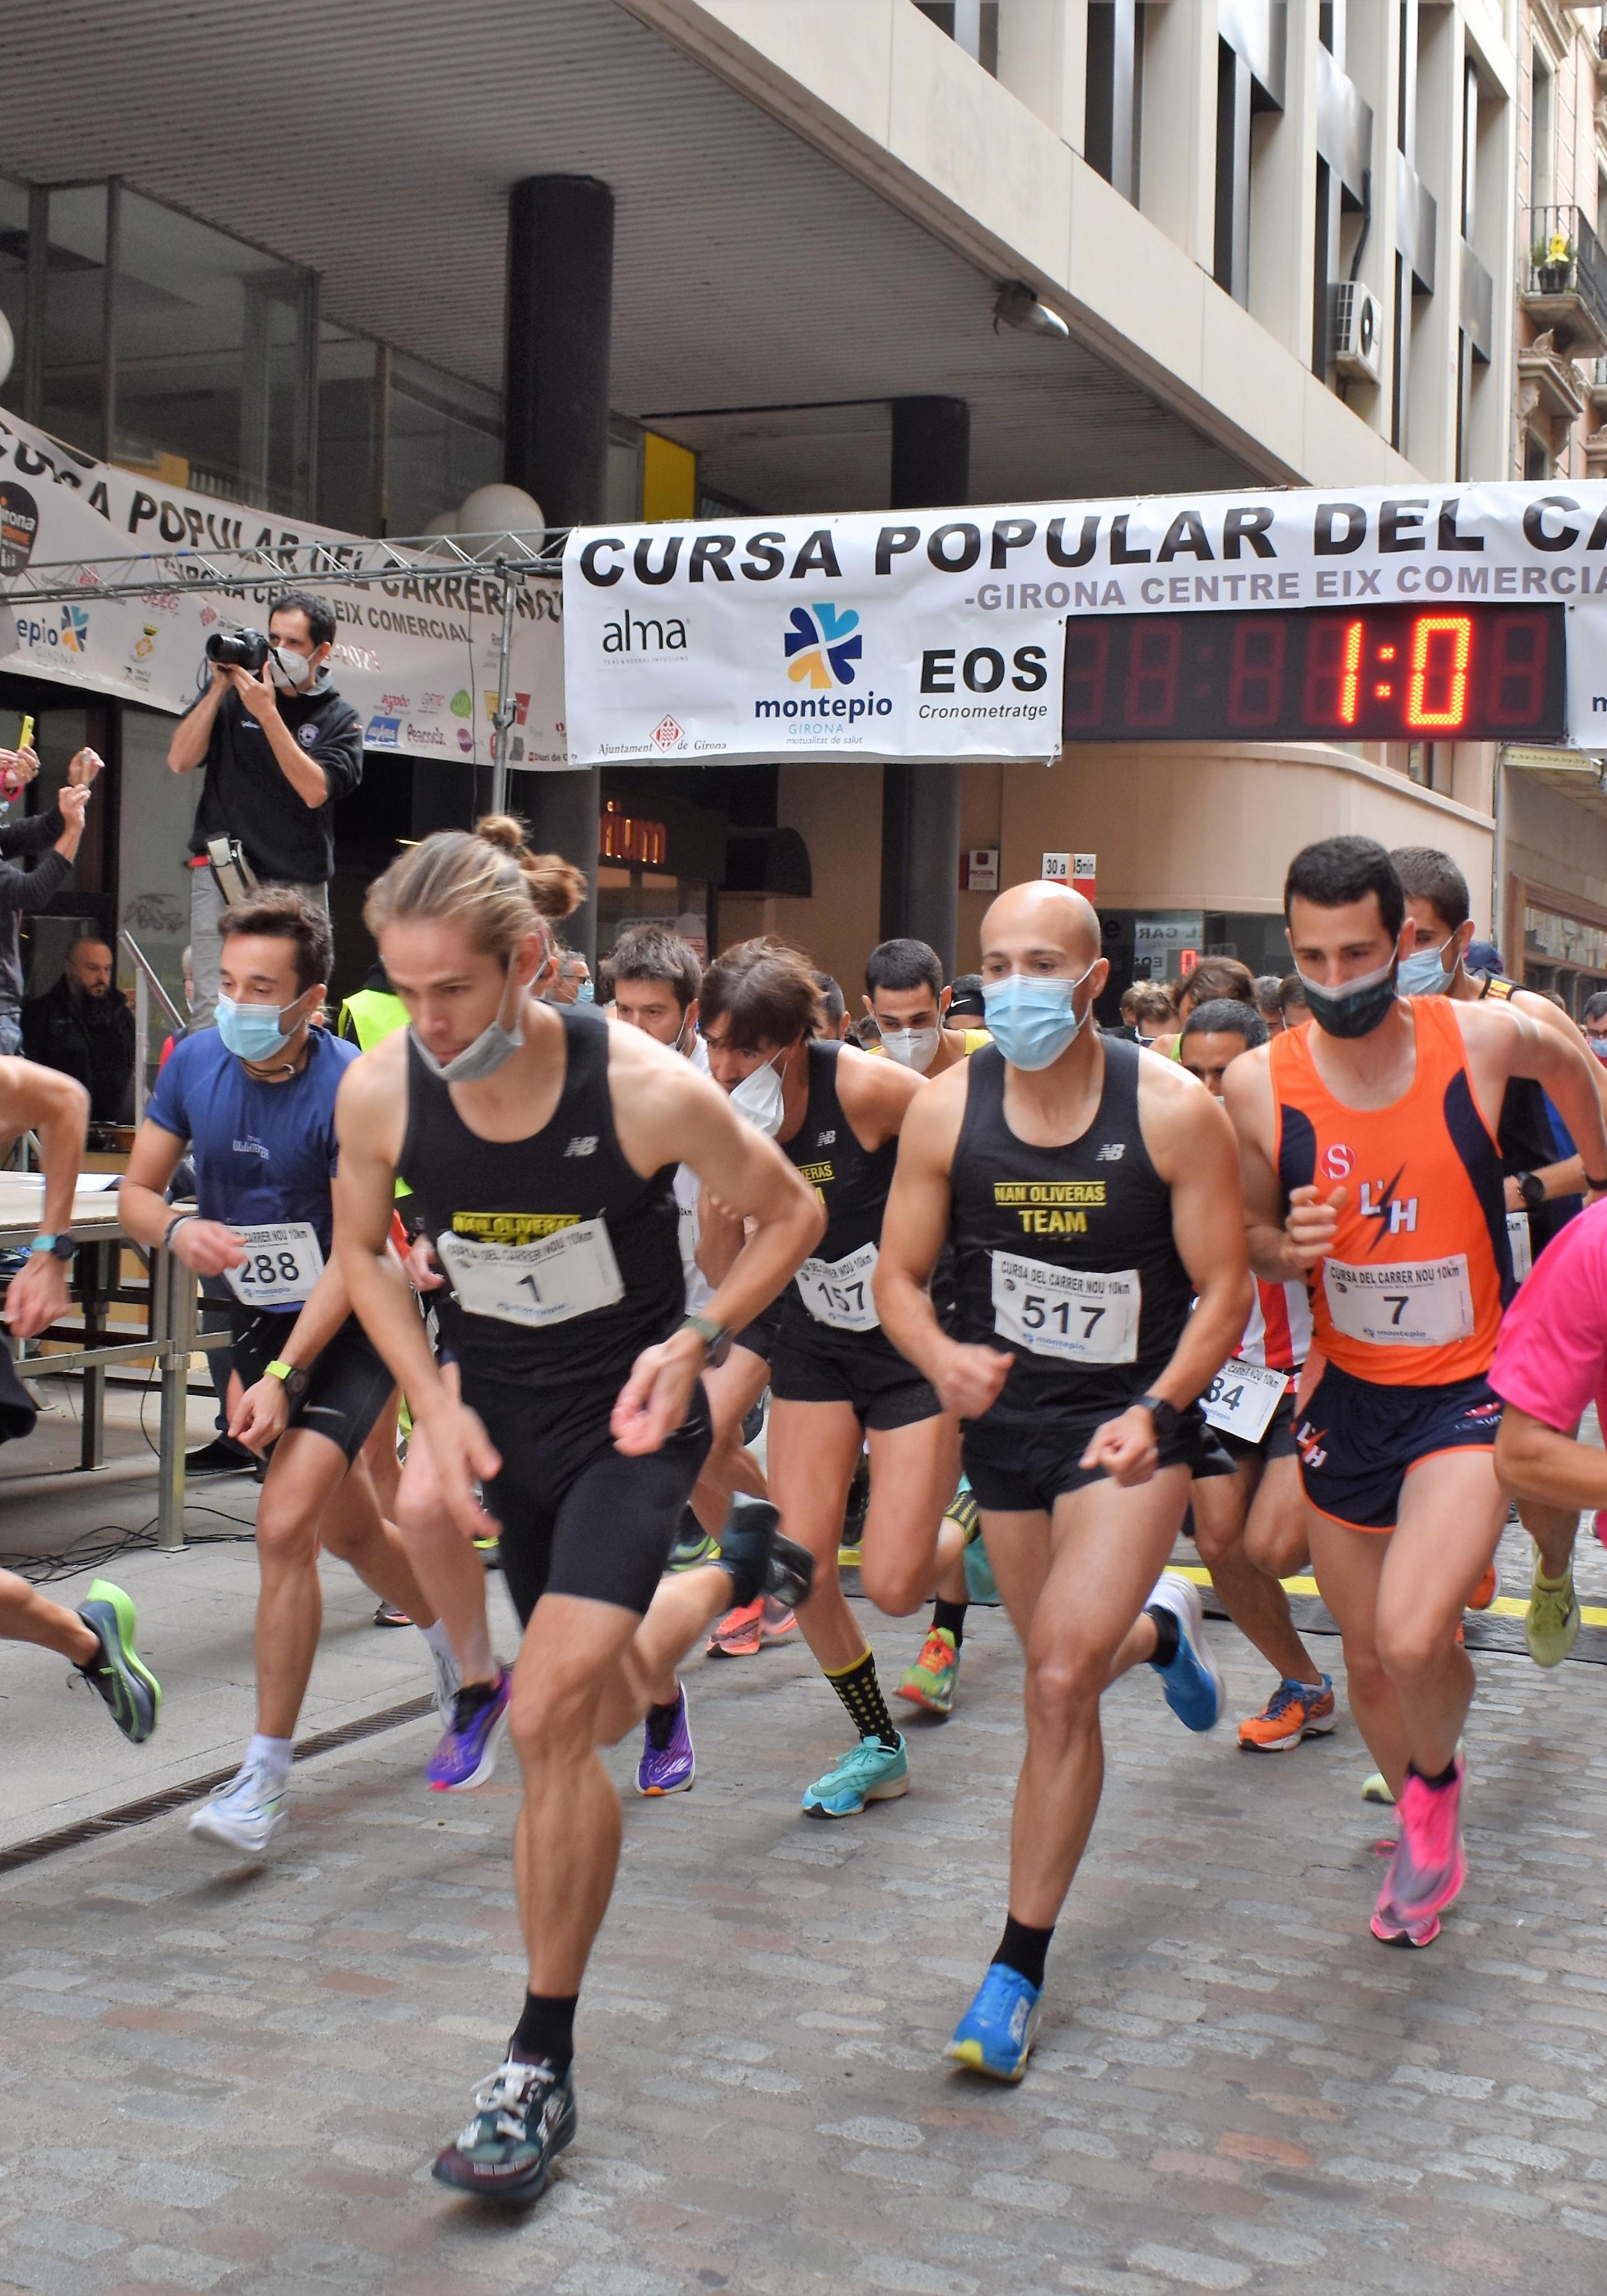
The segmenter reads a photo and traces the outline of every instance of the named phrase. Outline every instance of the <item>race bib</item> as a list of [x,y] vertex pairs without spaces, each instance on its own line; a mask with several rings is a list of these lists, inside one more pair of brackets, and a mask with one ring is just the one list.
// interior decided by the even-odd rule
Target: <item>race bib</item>
[[696,1267],[696,1256],[700,1237],[700,1223],[698,1207],[695,1203],[677,1205],[677,1235],[679,1254],[684,1272],[690,1272]]
[[1521,1283],[1532,1269],[1532,1240],[1529,1217],[1527,1211],[1509,1211],[1505,1216],[1514,1279]]
[[1085,1365],[1111,1365],[1136,1362],[1142,1286],[1137,1270],[1104,1273],[1073,1271],[996,1250],[990,1253],[996,1331],[1011,1343],[1037,1355]]
[[254,1309],[304,1304],[315,1287],[325,1264],[317,1235],[309,1223],[247,1225],[234,1229],[248,1247],[248,1258],[241,1266],[223,1271],[238,1300]]
[[879,1321],[870,1287],[878,1259],[878,1246],[872,1242],[834,1263],[813,1258],[805,1261],[794,1279],[805,1305],[813,1319],[842,1331],[865,1332],[879,1328]]
[[1351,1338],[1374,1345],[1428,1348],[1444,1346],[1472,1336],[1476,1327],[1465,1253],[1434,1260],[1360,1267],[1328,1259],[1324,1264],[1324,1283],[1329,1311],[1336,1330]]
[[480,1242],[447,1232],[437,1238],[437,1250],[462,1307],[471,1314],[539,1329],[612,1305],[623,1297],[624,1288],[604,1220],[599,1218],[562,1229],[529,1244],[515,1245]]
[[1200,1402],[1203,1415],[1212,1426],[1251,1444],[1261,1442],[1282,1398],[1291,1383],[1287,1374],[1234,1357],[1224,1365]]

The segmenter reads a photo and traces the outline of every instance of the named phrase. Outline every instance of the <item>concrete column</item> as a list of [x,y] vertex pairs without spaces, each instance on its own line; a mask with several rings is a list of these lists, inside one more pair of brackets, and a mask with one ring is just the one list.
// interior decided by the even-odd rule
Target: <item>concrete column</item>
[[1073,150],[1082,151],[1085,122],[1085,68],[1087,11],[1075,0],[1036,0],[1036,5],[1001,8],[998,29],[998,79]]
[[[961,767],[956,763],[888,764],[883,769],[880,938],[908,936],[925,940],[937,951],[947,979],[955,970],[960,837]],[[890,507],[896,510],[963,504],[969,496],[969,406],[961,399],[931,396],[893,401]]]
[[[609,429],[614,199],[611,187],[587,176],[529,176],[515,184],[510,197],[506,306],[504,477],[533,495],[553,526],[597,521],[603,516]],[[601,802],[599,771],[520,773],[512,783],[537,849],[556,851],[595,878]],[[597,914],[590,898],[562,929],[564,938],[595,964]]]

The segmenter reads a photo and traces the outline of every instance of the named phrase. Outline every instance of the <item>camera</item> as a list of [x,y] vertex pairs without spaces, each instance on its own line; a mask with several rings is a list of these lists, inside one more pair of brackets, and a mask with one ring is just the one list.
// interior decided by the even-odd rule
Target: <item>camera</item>
[[208,661],[227,667],[240,667],[254,676],[260,676],[268,660],[271,649],[268,638],[259,630],[246,628],[232,634],[214,631],[205,641],[205,652]]

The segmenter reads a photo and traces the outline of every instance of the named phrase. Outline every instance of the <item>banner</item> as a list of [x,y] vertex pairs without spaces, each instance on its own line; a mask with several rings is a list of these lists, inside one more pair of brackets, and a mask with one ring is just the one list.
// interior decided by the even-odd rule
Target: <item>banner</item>
[[[349,586],[306,571],[307,547],[321,545],[341,564],[361,564],[372,546],[358,538],[175,488],[83,455],[6,413],[0,413],[0,670],[39,676],[176,712],[189,705],[201,679],[205,640],[211,631],[266,627],[268,603],[278,590],[304,587],[326,599],[338,619],[331,677],[361,715],[367,749],[489,765],[498,679],[503,594],[496,576],[418,561],[418,573],[387,571]],[[521,589],[512,652],[514,712],[508,762],[523,767],[565,766],[560,583],[531,578]],[[189,591],[183,551],[211,555],[253,549],[284,554],[285,574],[271,580],[254,566],[237,587]],[[29,579],[61,562],[77,566],[78,598],[29,601]],[[150,587],[132,595],[103,595],[102,584],[124,585],[144,573],[127,562],[151,553]],[[207,570],[190,560],[190,579]]]
[[1408,607],[1547,603],[1567,607],[1569,738],[1588,746],[1594,726],[1607,745],[1607,481],[1577,481],[1230,493],[588,529],[570,535],[564,566],[569,742],[576,763],[818,757],[1040,758],[1058,752],[1066,627],[1098,616],[1328,609],[1370,602]]

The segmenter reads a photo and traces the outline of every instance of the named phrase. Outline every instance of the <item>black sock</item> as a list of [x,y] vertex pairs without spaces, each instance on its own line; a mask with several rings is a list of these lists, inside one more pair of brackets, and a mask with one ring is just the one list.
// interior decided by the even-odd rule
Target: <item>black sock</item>
[[969,1606],[967,1603],[951,1603],[939,1596],[935,1600],[931,1631],[947,1630],[953,1636],[956,1652],[963,1644],[965,1616]]
[[1407,1762],[1408,1772],[1431,1789],[1442,1789],[1454,1782],[1456,1772],[1456,1759],[1454,1757],[1451,1764],[1440,1774],[1431,1775],[1421,1771],[1414,1763]]
[[645,1723],[648,1741],[657,1751],[662,1751],[668,1746],[681,1709],[682,1694],[677,1687],[677,1695],[672,1702],[667,1704],[651,1703],[647,1710]]
[[509,2058],[526,2063],[549,2063],[561,2074],[573,2060],[573,2023],[578,1997],[545,1997],[528,1992],[524,2008],[509,2045]]
[[1169,1609],[1159,1604],[1147,1605],[1144,1613],[1153,1624],[1156,1634],[1156,1649],[1150,1662],[1160,1669],[1168,1666],[1177,1655],[1180,1640],[1178,1622],[1176,1616]]
[[826,1677],[840,1698],[860,1736],[876,1735],[890,1750],[898,1744],[899,1734],[886,1705],[878,1680],[873,1655],[868,1647],[860,1660],[842,1672],[827,1672]]
[[1007,1915],[1004,1936],[992,1958],[995,1964],[1008,1966],[1024,1977],[1029,1982],[1040,1988],[1044,1984],[1046,1956],[1054,1928],[1037,1928],[1019,1923],[1013,1915]]

